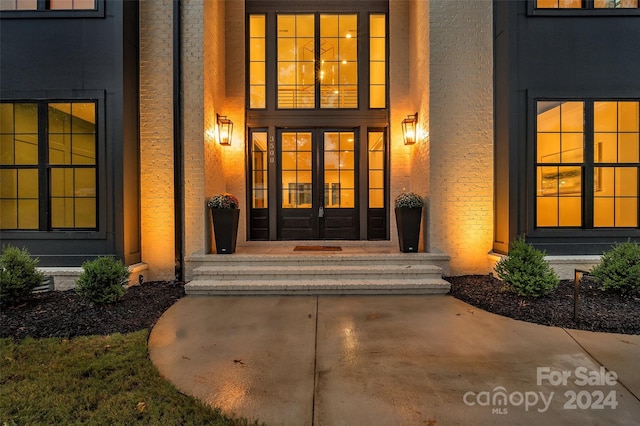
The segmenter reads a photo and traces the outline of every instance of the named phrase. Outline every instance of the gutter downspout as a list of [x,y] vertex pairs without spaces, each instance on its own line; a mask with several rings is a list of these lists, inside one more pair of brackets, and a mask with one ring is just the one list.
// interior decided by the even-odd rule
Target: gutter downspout
[[183,226],[184,209],[183,196],[183,153],[182,122],[181,117],[182,107],[182,92],[181,88],[182,72],[182,68],[181,57],[182,53],[181,36],[181,0],[173,0],[173,130],[174,152],[174,218],[175,262],[175,280],[181,283],[184,279]]

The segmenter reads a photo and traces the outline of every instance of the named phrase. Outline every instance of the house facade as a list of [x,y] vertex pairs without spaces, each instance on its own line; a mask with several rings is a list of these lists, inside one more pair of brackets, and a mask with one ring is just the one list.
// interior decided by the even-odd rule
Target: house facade
[[[640,15],[637,0],[531,1],[360,0],[356,1],[191,0],[118,1],[100,0],[4,0],[0,2],[2,135],[1,241],[27,247],[46,266],[78,266],[84,259],[111,254],[143,269],[147,279],[190,278],[190,257],[215,252],[206,200],[215,193],[230,192],[240,199],[241,211],[238,245],[264,247],[307,240],[398,247],[393,200],[400,192],[411,191],[426,197],[420,250],[450,255],[450,274],[485,274],[518,234],[564,262],[590,262],[613,242],[638,238],[640,55]],[[407,122],[416,126],[411,134],[403,128]]]

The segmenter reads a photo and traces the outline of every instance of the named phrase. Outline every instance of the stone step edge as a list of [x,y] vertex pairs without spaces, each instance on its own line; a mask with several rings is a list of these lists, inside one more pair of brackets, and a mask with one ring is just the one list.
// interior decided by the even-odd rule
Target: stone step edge
[[360,253],[338,252],[322,252],[318,254],[310,254],[310,252],[293,252],[291,253],[270,253],[250,254],[244,253],[222,254],[193,255],[185,257],[185,262],[209,262],[213,263],[222,262],[239,262],[249,260],[254,260],[260,262],[303,260],[334,261],[338,259],[345,261],[351,260],[356,261],[368,260],[368,259],[380,261],[395,261],[399,260],[408,261],[423,261],[427,260],[442,261],[450,261],[450,256],[445,254],[424,252],[412,253]]
[[314,273],[329,274],[333,275],[344,272],[359,272],[384,273],[388,272],[399,273],[441,273],[443,269],[434,265],[334,265],[329,269],[324,265],[297,265],[293,266],[289,265],[276,266],[256,265],[239,265],[234,268],[207,265],[194,268],[193,275],[207,275],[214,274],[231,275],[235,274],[280,273],[284,275],[306,273]]
[[333,280],[321,280],[303,284],[290,281],[238,281],[233,283],[209,280],[194,280],[185,285],[186,295],[256,295],[260,294],[269,295],[279,295],[296,294],[301,295],[328,294],[447,294],[450,289],[450,283],[442,279],[424,279],[420,280],[346,280],[339,281]]

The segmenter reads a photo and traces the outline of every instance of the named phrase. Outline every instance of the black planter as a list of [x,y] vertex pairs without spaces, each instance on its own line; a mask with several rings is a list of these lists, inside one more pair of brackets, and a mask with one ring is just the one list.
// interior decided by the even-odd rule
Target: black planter
[[420,234],[420,227],[422,215],[422,207],[417,208],[395,208],[396,220],[399,240],[399,244],[401,252],[418,252],[418,246]]
[[215,209],[211,209],[216,247],[216,252],[219,254],[230,254],[235,252],[240,211],[239,209]]

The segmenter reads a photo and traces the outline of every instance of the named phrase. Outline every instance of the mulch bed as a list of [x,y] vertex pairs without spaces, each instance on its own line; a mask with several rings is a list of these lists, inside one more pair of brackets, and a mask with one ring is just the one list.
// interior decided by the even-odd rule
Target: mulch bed
[[[3,308],[0,314],[0,337],[24,338],[61,337],[69,338],[84,335],[104,335],[114,333],[126,333],[152,327],[163,313],[185,294],[183,283],[149,282],[130,287],[124,297],[118,302],[102,306],[93,306],[70,290],[36,294],[27,302],[19,306]],[[505,290],[502,283],[487,276],[472,275],[446,278],[452,283],[451,295],[481,309],[511,318],[545,325],[587,330],[631,334],[640,334],[640,293],[622,295],[597,289],[593,283],[586,281],[581,284],[579,317],[577,322],[573,318],[573,281],[562,281],[556,290],[541,298],[526,298]]]
[[54,291],[36,294],[27,302],[19,306],[2,308],[0,315],[0,338],[10,337],[21,339],[28,336],[36,338],[53,337],[74,337],[84,335],[103,335],[115,333],[128,333],[153,326],[158,319],[168,308],[185,294],[183,283],[149,282],[129,288],[120,301],[102,306],[94,306],[76,294],[74,290],[64,291]]
[[450,294],[459,299],[484,310],[515,319],[545,325],[584,330],[628,334],[640,334],[640,292],[629,294],[621,294],[600,290],[593,281],[583,280],[580,285],[578,318],[574,321],[574,280],[563,280],[556,289],[548,294],[539,298],[523,297],[505,289],[503,283],[486,275],[478,275],[446,278],[452,283]]

